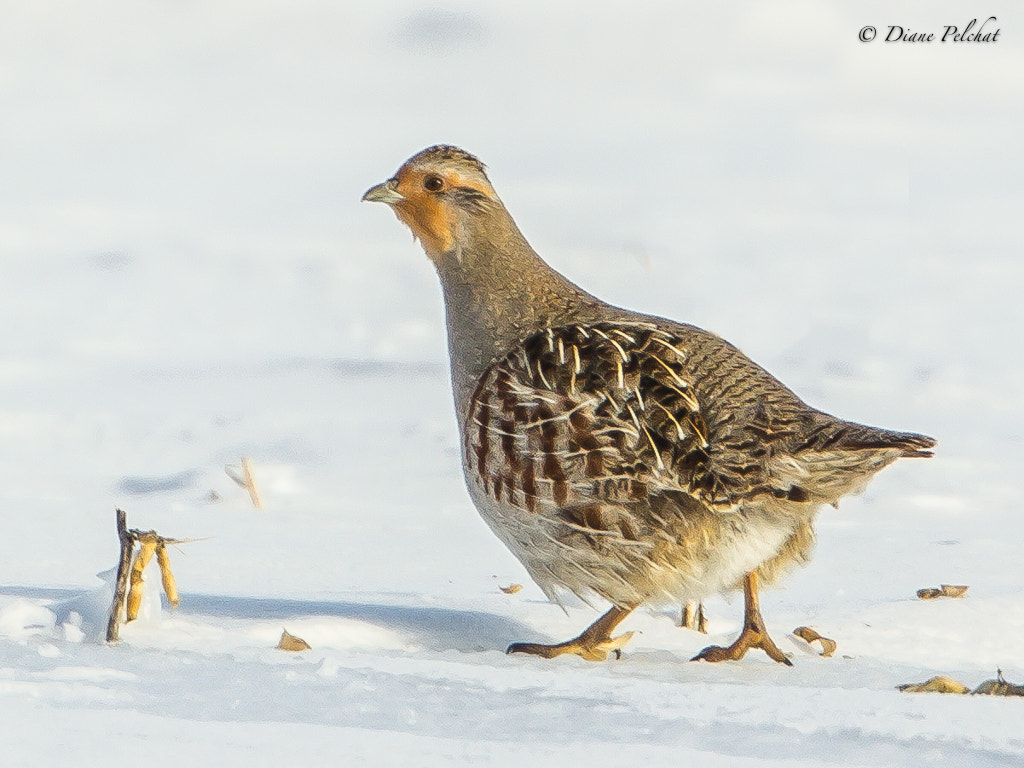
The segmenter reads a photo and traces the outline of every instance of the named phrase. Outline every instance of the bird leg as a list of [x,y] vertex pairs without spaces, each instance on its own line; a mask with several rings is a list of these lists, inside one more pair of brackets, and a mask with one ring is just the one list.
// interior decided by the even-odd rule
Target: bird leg
[[702,602],[690,600],[683,607],[681,618],[681,627],[698,631],[703,634],[707,634],[707,621]]
[[752,571],[744,576],[744,596],[745,606],[743,630],[735,642],[728,647],[710,646],[704,649],[692,659],[714,662],[729,660],[740,660],[750,648],[759,648],[765,651],[769,657],[775,661],[791,666],[791,662],[781,651],[767,633],[763,618],[760,612],[757,589],[758,581],[756,572]]
[[508,647],[507,653],[526,653],[551,658],[565,654],[574,654],[590,661],[602,661],[607,659],[609,655],[614,655],[616,659],[621,658],[621,649],[630,639],[635,632],[628,632],[613,638],[611,632],[634,609],[614,606],[576,638],[558,644],[514,643]]

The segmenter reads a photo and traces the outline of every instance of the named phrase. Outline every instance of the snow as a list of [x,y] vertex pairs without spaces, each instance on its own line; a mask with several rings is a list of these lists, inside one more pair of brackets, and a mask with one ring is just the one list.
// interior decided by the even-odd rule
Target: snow
[[[1020,699],[898,693],[894,686],[943,674],[973,686],[1002,672],[1024,683],[1024,522],[1017,505],[1024,438],[1022,323],[1024,52],[1014,3],[805,3],[464,3],[62,2],[7,6],[0,30],[0,325],[0,494],[0,752],[5,766],[98,765],[135,759],[149,765],[441,765],[962,766],[1024,765]],[[617,663],[504,656],[508,642],[570,638],[595,619],[601,606],[550,605],[474,512],[462,485],[447,374],[440,293],[429,263],[386,209],[357,202],[413,152],[442,140],[478,153],[533,246],[577,282],[612,302],[692,322],[725,335],[815,405],[848,418],[937,436],[936,458],[894,464],[861,495],[821,514],[815,559],[761,599],[770,631],[795,664],[787,670],[759,654],[721,665],[687,663],[705,644],[729,642],[740,626],[742,600],[709,599],[710,636],[678,628],[672,611],[637,610],[622,626],[637,633]],[[129,525],[192,541],[170,550],[182,605],[160,608],[155,572],[142,616],[114,647],[101,643],[117,554],[114,507],[127,509]],[[863,25],[930,31],[995,14],[1004,30],[997,45],[861,43]],[[267,506],[258,512],[223,469],[249,456]],[[838,642],[829,660],[789,633],[805,624]],[[965,599],[916,600],[917,588],[969,584]],[[294,654],[274,649],[284,628],[313,648]]]

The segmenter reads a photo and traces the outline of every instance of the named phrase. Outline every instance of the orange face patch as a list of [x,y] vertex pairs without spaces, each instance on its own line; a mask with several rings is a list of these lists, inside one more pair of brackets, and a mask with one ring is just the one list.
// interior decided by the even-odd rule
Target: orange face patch
[[[454,187],[471,187],[491,197],[494,191],[481,189],[479,184],[462,177],[456,172],[451,170],[443,173],[404,167],[396,175],[398,192],[406,199],[392,205],[398,218],[409,227],[415,237],[420,240],[427,254],[433,259],[454,250],[458,212],[439,192]],[[432,191],[424,185],[429,177],[439,177],[443,182],[442,190]]]
[[409,227],[415,237],[422,243],[427,254],[433,258],[452,249],[454,245],[454,212],[436,194],[424,188],[424,181],[428,173],[403,168],[397,175],[397,190],[406,199],[393,205],[399,219]]

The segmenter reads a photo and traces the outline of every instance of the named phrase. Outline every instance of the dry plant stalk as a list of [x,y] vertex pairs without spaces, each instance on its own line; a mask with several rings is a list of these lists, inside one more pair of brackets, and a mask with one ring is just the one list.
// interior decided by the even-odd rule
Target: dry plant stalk
[[112,606],[108,620],[106,642],[115,642],[119,640],[119,632],[122,608],[124,604],[129,580],[130,562],[135,540],[131,532],[127,530],[126,514],[122,509],[116,509],[116,522],[120,547],[119,562]]
[[[107,642],[116,642],[119,638],[120,625],[122,621],[129,622],[137,619],[141,604],[144,581],[143,572],[155,553],[161,573],[162,585],[170,605],[175,608],[180,601],[166,548],[168,544],[186,543],[191,540],[178,540],[160,536],[154,531],[141,531],[127,528],[126,513],[118,508],[116,512],[120,553],[113,600],[108,621],[106,637]],[[133,560],[136,543],[140,544],[139,550]]]
[[295,652],[306,650],[310,650],[311,646],[303,639],[290,634],[285,628],[276,649]]
[[940,597],[963,598],[970,586],[966,585],[952,585],[942,584],[938,589],[934,588],[926,588],[918,590],[916,594],[919,599],[934,599]]
[[820,635],[817,631],[805,626],[801,626],[793,630],[793,634],[802,639],[809,644],[815,641],[819,641],[822,647],[821,656],[827,658],[832,656],[837,649],[837,643],[833,640]]
[[134,559],[131,569],[130,578],[130,587],[127,599],[126,622],[134,621],[138,616],[141,605],[144,582],[143,572],[156,550],[158,542],[158,538],[154,530],[136,535],[136,539],[140,542],[140,548]]
[[167,555],[166,541],[161,540],[156,549],[156,555],[158,564],[161,574],[162,585],[170,607],[177,607],[180,601],[176,586],[176,582],[170,567],[168,553]]
[[253,506],[257,509],[263,509],[263,504],[261,495],[257,487],[250,460],[246,457],[242,457],[240,469],[241,473],[238,472],[238,468],[230,465],[225,466],[225,472],[231,479],[248,492]]

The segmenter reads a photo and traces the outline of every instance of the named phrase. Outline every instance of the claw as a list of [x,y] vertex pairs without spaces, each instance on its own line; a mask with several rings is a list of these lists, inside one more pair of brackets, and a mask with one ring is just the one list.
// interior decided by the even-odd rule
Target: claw
[[728,647],[716,646],[706,647],[690,661],[700,661],[717,662],[741,659],[747,651],[753,648],[761,648],[772,659],[787,666],[794,666],[791,662],[767,635],[745,629],[734,643]]
[[578,637],[562,643],[554,644],[526,643],[512,643],[506,650],[506,654],[525,653],[540,656],[544,658],[552,658],[567,654],[577,655],[588,661],[603,661],[613,654],[616,659],[621,659],[621,650],[629,641],[635,633],[631,631],[615,637],[610,634],[612,630],[632,610],[614,607]]
[[750,572],[744,578],[744,594],[745,598],[744,627],[740,635],[729,647],[709,646],[693,657],[692,661],[701,661],[716,662],[741,659],[749,649],[756,648],[763,649],[772,660],[792,667],[792,663],[782,652],[767,633],[759,608],[757,592],[757,572]]
[[621,659],[621,650],[629,641],[635,633],[631,631],[618,636],[601,641],[588,643],[580,638],[557,644],[521,643],[512,643],[505,652],[509,654],[522,653],[535,655],[547,658],[553,658],[565,654],[577,655],[588,661],[604,661],[613,654],[616,659]]
[[616,660],[621,659],[622,653],[622,648],[628,643],[635,633],[631,631],[597,644],[589,649],[584,648],[578,654],[583,658],[590,661],[602,661],[607,659],[609,655],[614,655]]

